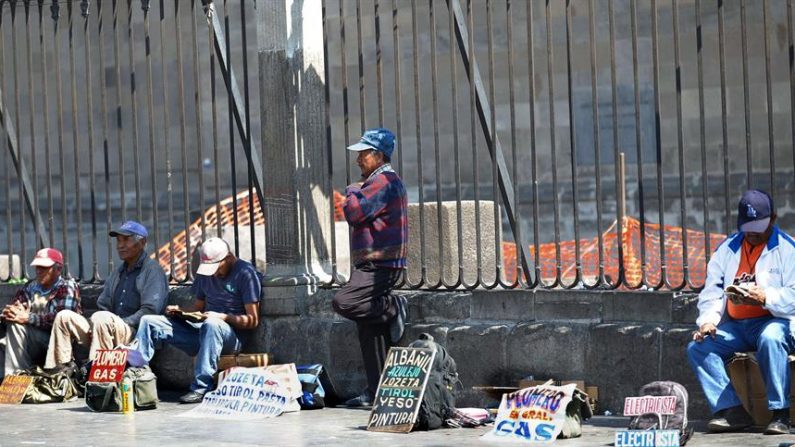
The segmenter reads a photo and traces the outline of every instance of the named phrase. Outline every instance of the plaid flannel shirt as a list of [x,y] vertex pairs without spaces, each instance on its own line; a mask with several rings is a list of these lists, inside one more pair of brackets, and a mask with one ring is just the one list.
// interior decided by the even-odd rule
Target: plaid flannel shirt
[[[71,310],[79,314],[82,313],[80,298],[79,287],[74,279],[59,278],[59,282],[49,294],[45,310],[41,313],[31,313],[27,324],[33,326],[43,329],[50,330],[57,313],[65,309]],[[12,303],[19,303],[26,309],[30,309],[30,305],[37,287],[37,282],[33,279],[20,288],[12,300]]]

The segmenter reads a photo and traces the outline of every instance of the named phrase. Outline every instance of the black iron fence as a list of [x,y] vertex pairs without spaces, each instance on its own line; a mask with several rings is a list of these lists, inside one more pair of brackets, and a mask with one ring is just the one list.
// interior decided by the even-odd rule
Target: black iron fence
[[[795,69],[792,0],[740,1],[527,0],[323,0],[326,73],[328,133],[333,187],[339,191],[359,175],[344,147],[368,127],[390,126],[399,138],[394,164],[408,186],[411,204],[411,254],[404,288],[538,287],[680,289],[701,287],[708,258],[725,233],[732,233],[736,199],[746,187],[760,187],[773,193],[784,229],[794,224]],[[260,124],[268,116],[257,86],[256,8],[268,8],[265,1],[4,1],[0,1],[0,150],[3,212],[0,221],[0,280],[30,275],[26,266],[35,248],[48,244],[64,249],[69,273],[87,282],[100,281],[117,261],[106,231],[130,217],[149,225],[153,251],[175,281],[191,281],[191,258],[196,243],[207,231],[225,234],[244,258],[263,257],[265,230],[256,184],[269,169],[256,154],[280,148],[261,147]],[[337,221],[334,268],[343,282],[348,266],[345,223]]]

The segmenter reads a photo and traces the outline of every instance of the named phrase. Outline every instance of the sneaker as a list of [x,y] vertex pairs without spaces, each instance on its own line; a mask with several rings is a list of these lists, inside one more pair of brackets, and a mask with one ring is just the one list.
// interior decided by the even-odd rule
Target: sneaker
[[350,408],[367,408],[372,407],[373,401],[372,397],[366,391],[361,394],[344,402],[343,406]]
[[407,317],[407,299],[403,296],[396,296],[395,303],[397,310],[397,314],[390,324],[390,336],[392,343],[397,343],[402,337],[405,330],[405,325]]
[[185,404],[192,404],[199,403],[203,400],[204,394],[200,392],[194,391],[190,391],[179,398],[180,403]]
[[773,415],[771,421],[767,426],[763,434],[769,435],[790,434],[790,408],[785,408],[787,409],[773,410]]
[[753,425],[753,419],[741,405],[721,410],[715,413],[715,417],[708,422],[708,430],[712,433],[719,433],[739,431]]

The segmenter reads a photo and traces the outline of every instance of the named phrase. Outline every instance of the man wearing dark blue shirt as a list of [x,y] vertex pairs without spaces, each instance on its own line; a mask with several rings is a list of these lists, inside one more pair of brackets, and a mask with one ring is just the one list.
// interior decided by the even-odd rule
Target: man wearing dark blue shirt
[[261,286],[258,275],[252,264],[237,258],[230,252],[228,244],[220,238],[209,238],[200,247],[200,264],[192,289],[195,299],[195,310],[201,313],[198,321],[189,321],[179,317],[183,314],[179,306],[166,306],[166,316],[146,316],[142,318],[136,336],[139,350],[146,361],[150,360],[161,343],[170,344],[196,357],[193,382],[190,387],[191,391],[179,398],[182,403],[198,403],[213,384],[213,376],[217,371],[218,362],[221,355],[240,351],[242,344],[249,332],[259,325],[259,302]]

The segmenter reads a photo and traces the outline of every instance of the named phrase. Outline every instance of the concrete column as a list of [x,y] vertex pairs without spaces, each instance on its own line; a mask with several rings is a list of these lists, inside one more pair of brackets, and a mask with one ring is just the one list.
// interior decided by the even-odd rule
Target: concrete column
[[260,98],[262,122],[263,157],[265,166],[263,190],[266,227],[267,299],[263,304],[265,315],[297,315],[299,298],[315,292],[318,284],[329,279],[331,228],[329,205],[330,189],[326,145],[325,90],[322,9],[321,0],[258,0],[256,4]]

